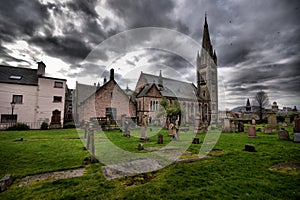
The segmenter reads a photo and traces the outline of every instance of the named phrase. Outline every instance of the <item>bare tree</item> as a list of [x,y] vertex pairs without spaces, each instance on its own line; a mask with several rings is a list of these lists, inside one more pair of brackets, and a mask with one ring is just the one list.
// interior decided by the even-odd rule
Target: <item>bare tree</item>
[[254,99],[255,99],[255,103],[258,107],[258,110],[257,111],[259,116],[259,120],[262,121],[263,115],[265,111],[265,107],[269,106],[269,99],[267,94],[263,91],[258,91],[260,92],[257,92]]

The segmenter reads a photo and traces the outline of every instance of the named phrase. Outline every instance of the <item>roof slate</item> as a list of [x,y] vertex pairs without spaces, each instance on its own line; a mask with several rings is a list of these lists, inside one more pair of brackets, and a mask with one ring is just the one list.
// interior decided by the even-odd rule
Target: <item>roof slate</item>
[[[160,91],[163,96],[168,97],[182,98],[189,99],[197,99],[196,91],[196,87],[191,83],[189,83],[168,78],[162,77],[163,81],[163,89],[164,90]],[[143,89],[138,96],[139,97],[140,97],[146,94],[149,89],[151,88],[152,84],[154,84],[158,85],[158,81],[159,77],[154,75],[142,73],[141,75],[144,76],[144,77],[149,85],[144,88]]]
[[[0,65],[0,82],[3,83],[19,84],[26,85],[38,85],[38,80],[37,69],[33,69],[16,67]],[[23,77],[19,80],[14,79],[10,79],[10,76],[19,76]]]

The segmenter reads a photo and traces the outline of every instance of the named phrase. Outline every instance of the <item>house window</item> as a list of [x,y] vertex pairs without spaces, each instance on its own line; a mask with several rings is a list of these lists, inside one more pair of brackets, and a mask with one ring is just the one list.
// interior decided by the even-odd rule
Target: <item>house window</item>
[[141,110],[141,101],[139,101],[138,104],[138,109]]
[[2,114],[1,115],[1,123],[13,123],[17,122],[17,115]]
[[58,102],[62,102],[62,97],[60,96],[54,96],[53,98],[53,102],[57,103]]
[[15,102],[17,104],[22,104],[23,102],[23,95],[13,95],[12,102]]
[[57,88],[63,88],[63,82],[55,81],[54,83],[54,87]]
[[113,99],[113,92],[111,92],[110,95],[111,95],[111,99]]
[[158,110],[158,101],[156,101],[156,110]]
[[152,111],[153,110],[152,105],[152,101],[150,101],[150,110]]

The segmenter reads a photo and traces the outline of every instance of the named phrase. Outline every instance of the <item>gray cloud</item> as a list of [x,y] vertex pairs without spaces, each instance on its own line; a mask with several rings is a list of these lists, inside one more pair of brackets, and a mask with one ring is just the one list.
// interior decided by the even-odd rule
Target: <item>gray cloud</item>
[[[13,61],[25,65],[31,61],[11,56],[12,50],[6,47],[7,43],[13,45],[16,40],[22,40],[28,42],[32,46],[40,48],[43,54],[58,58],[69,64],[69,68],[60,72],[68,77],[85,76],[91,76],[98,73],[104,66],[91,65],[100,60],[109,61],[113,55],[124,50],[130,51],[139,47],[144,47],[148,43],[154,42],[161,43],[173,49],[181,48],[175,45],[177,41],[174,37],[171,43],[166,42],[167,35],[155,35],[150,32],[133,37],[128,39],[128,43],[119,43],[100,49],[94,49],[97,45],[114,35],[127,30],[149,26],[167,28],[181,32],[201,43],[205,10],[207,11],[210,34],[213,45],[217,52],[220,74],[224,79],[229,105],[233,106],[240,103],[244,105],[244,98],[253,96],[260,89],[267,91],[274,100],[279,99],[289,106],[295,102],[283,96],[295,95],[298,100],[300,95],[299,84],[300,76],[299,72],[300,58],[300,26],[299,22],[300,14],[300,2],[296,0],[284,1],[278,0],[254,1],[223,1],[195,0],[185,1],[165,0],[161,1],[135,0],[108,0],[103,6],[110,15],[103,15],[97,11],[96,7],[100,5],[100,1],[92,0],[85,1],[75,0],[64,3],[59,2],[42,4],[39,0],[25,1],[24,0],[0,1],[0,54],[3,64]],[[152,53],[139,54],[126,61],[129,66],[137,66],[142,57],[147,59],[148,63],[165,65],[170,67],[181,74],[183,79],[193,82],[195,78],[194,68],[181,57],[161,51],[150,52]],[[190,52],[186,53],[196,60],[196,52]],[[34,58],[37,52],[24,52]],[[92,64],[81,63],[89,55],[88,62]],[[153,67],[153,73],[157,74],[158,67]],[[125,79],[124,83],[133,80]],[[182,46],[187,45],[182,40]],[[221,74],[225,68],[226,74]],[[116,78],[122,78],[117,74],[116,72]],[[91,50],[96,51],[90,55]]]

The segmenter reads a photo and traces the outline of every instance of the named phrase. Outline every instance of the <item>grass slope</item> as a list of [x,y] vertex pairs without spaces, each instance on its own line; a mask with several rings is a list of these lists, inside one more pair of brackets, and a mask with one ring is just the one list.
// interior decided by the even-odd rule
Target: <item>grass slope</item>
[[[15,186],[0,194],[0,199],[300,199],[300,175],[277,172],[269,170],[269,167],[277,163],[288,161],[300,161],[300,145],[289,141],[277,141],[277,135],[266,135],[258,132],[258,138],[248,138],[246,134],[222,134],[214,149],[220,150],[218,154],[211,153],[211,158],[191,163],[172,164],[163,169],[156,172],[141,174],[136,176],[107,181],[102,174],[101,169],[102,163],[88,165],[86,174],[81,177],[50,182],[42,182],[26,187],[19,188]],[[83,158],[87,156],[87,152],[81,151],[82,145],[79,140],[64,140],[68,138],[79,137],[74,130],[54,130],[48,131],[0,132],[0,137],[1,163],[0,167],[2,175],[9,172],[18,178],[31,174],[81,166]],[[110,131],[105,134],[114,143],[124,149],[135,152],[138,144],[138,139],[134,137],[129,138],[121,137],[121,133],[117,131]],[[257,152],[253,153],[242,151],[246,143],[254,144]],[[200,145],[190,145],[189,151],[195,153],[199,152]],[[151,142],[145,146],[158,146],[154,134]],[[170,141],[166,131],[161,131],[166,142]],[[21,137],[25,138],[25,142],[12,142]],[[31,140],[35,138],[42,138],[50,140]],[[204,135],[199,135],[200,140],[203,141]],[[139,131],[131,133],[139,135]],[[98,135],[95,137],[103,137]]]

